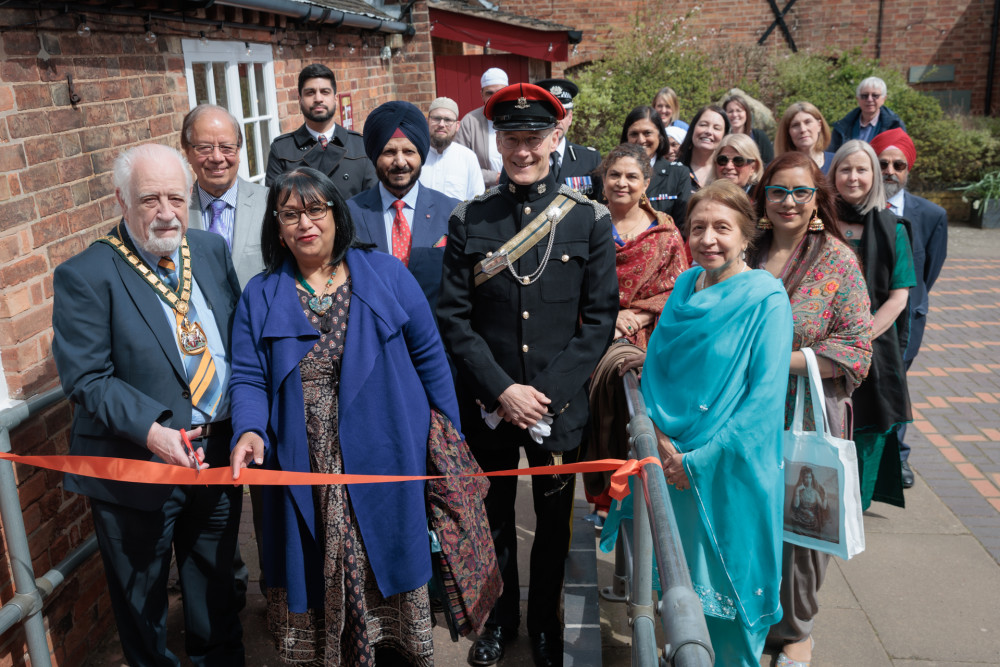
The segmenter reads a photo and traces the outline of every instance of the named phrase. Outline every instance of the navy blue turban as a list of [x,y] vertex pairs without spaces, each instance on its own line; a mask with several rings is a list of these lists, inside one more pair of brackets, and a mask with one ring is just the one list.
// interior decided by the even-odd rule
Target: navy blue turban
[[369,114],[363,127],[363,138],[366,154],[374,164],[389,140],[399,131],[415,145],[423,164],[429,149],[430,141],[428,123],[421,111],[413,104],[403,101],[391,101],[381,105]]

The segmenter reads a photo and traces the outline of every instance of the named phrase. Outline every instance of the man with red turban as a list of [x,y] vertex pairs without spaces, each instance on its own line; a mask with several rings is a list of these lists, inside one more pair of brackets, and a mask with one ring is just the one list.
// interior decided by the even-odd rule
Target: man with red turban
[[[911,289],[909,305],[911,323],[909,341],[903,356],[906,368],[910,367],[919,350],[929,307],[928,294],[940,272],[947,254],[947,216],[943,208],[925,199],[912,194],[905,189],[911,171],[916,161],[915,144],[903,129],[895,128],[876,135],[870,142],[879,160],[889,206],[896,215],[911,223],[913,256],[917,285]],[[907,489],[914,485],[914,476],[908,462],[910,447],[904,440],[906,425],[899,428],[899,438],[903,485]]]

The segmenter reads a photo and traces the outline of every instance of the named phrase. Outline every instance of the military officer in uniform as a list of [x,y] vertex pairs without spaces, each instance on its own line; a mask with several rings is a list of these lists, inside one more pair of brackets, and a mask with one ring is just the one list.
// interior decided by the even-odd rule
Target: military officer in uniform
[[593,173],[601,163],[601,155],[594,147],[587,147],[568,141],[567,137],[573,118],[573,100],[579,91],[578,86],[567,79],[544,79],[536,84],[549,92],[560,101],[566,111],[565,117],[556,124],[561,138],[550,158],[550,167],[554,174],[558,183],[563,183],[593,199],[597,199],[599,190],[595,189],[595,177]]
[[329,68],[321,64],[310,64],[301,71],[298,78],[299,105],[306,122],[293,132],[280,135],[271,144],[264,183],[269,186],[280,174],[302,166],[312,167],[329,176],[336,185],[345,201],[365,190],[375,186],[378,182],[374,167],[366,155],[361,134],[351,131],[334,122],[337,106],[335,76]]
[[[546,90],[531,84],[513,84],[494,94],[484,109],[486,117],[494,122],[504,170],[499,184],[473,200],[458,205],[450,219],[438,313],[445,345],[457,367],[463,431],[479,464],[487,471],[517,468],[522,446],[531,466],[575,462],[588,416],[587,380],[612,338],[619,301],[609,210],[556,181],[548,162],[561,137],[552,128],[566,115],[561,103]],[[565,561],[569,546],[574,475],[547,475],[532,477],[536,532],[531,554],[527,623],[536,665],[562,665],[562,625],[558,616]],[[505,642],[517,635],[520,615],[514,506],[517,483],[516,477],[493,477],[486,505],[505,590],[469,655],[470,665],[490,665],[502,659]]]

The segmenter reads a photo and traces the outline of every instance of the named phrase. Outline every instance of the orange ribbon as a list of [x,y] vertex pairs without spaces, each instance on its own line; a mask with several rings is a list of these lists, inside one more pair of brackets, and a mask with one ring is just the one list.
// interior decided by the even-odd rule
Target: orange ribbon
[[642,467],[649,465],[654,465],[662,469],[661,461],[656,456],[651,456],[640,460],[633,459],[623,462],[611,476],[609,494],[613,499],[621,501],[629,495],[630,491],[628,483],[628,477],[638,474]]
[[[309,485],[378,483],[436,479],[441,476],[333,474],[265,470],[256,468],[243,469],[238,480],[233,480],[230,466],[202,470],[199,474],[195,469],[158,462],[88,456],[53,455],[43,456],[23,456],[0,452],[0,459],[56,471],[109,480],[140,483],[226,485],[240,484],[261,485]],[[641,462],[609,459],[552,466],[544,466],[470,474],[464,476],[505,476],[571,474],[581,472],[602,472],[616,470],[616,475],[631,464],[644,464],[649,461],[660,462],[652,457]]]

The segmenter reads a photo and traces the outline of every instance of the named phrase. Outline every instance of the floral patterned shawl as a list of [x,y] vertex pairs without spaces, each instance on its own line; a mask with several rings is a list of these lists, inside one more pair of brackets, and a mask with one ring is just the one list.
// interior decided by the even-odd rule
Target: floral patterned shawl
[[[616,269],[619,285],[619,309],[637,308],[660,314],[673,289],[677,277],[689,267],[682,238],[669,215],[655,210],[643,199],[638,206],[656,217],[656,223],[623,246],[616,245]],[[629,342],[645,350],[656,321],[627,337]]]
[[[870,339],[873,321],[867,289],[856,255],[848,246],[827,234],[826,241],[817,260],[790,297],[794,326],[793,351],[809,346],[818,356],[827,358],[834,363],[838,391],[848,396],[859,386],[866,376],[871,362],[872,352]],[[790,376],[786,402],[786,426],[790,421],[795,406],[796,375]],[[811,415],[810,403],[806,403],[806,414]]]

